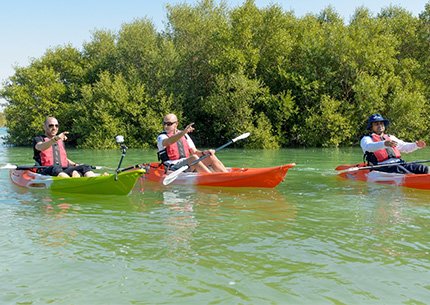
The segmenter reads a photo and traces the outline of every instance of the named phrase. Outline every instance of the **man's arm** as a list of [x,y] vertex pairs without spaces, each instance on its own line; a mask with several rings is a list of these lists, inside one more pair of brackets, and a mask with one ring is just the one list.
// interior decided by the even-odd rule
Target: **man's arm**
[[374,142],[370,136],[365,136],[361,139],[360,144],[360,145],[363,151],[364,152],[368,151],[369,152],[374,152],[378,150],[386,148],[385,143],[384,141]]
[[42,137],[41,140],[42,141],[37,142],[35,146],[35,149],[41,151],[43,151],[47,149],[53,145],[55,143],[60,140],[64,140],[63,141],[67,140],[67,136],[66,135],[70,132],[65,131],[60,134],[55,136],[51,139],[48,141],[44,142]]
[[184,136],[185,136],[187,132],[186,133],[185,129],[181,131],[170,137],[165,138],[162,142],[163,147],[166,147],[175,143],[179,140]]
[[56,136],[54,137],[48,141],[44,142],[44,141],[37,142],[35,146],[35,149],[41,151],[43,151],[49,148],[50,147],[60,139],[56,137],[58,136]]
[[414,142],[406,142],[397,138],[394,136],[390,135],[390,138],[398,143],[397,149],[398,148],[400,152],[409,153],[421,148],[423,148],[427,145],[426,144],[425,142],[421,140]]
[[194,131],[193,124],[194,126],[194,123],[190,123],[192,124],[187,125],[184,130],[181,131],[170,137],[168,137],[165,139],[164,139],[162,143],[163,147],[165,147],[171,145],[175,143],[184,136],[190,132]]

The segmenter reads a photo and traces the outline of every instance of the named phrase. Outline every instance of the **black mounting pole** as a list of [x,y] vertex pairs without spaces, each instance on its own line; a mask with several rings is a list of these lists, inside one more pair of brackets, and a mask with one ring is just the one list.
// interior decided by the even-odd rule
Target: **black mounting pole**
[[119,135],[115,137],[116,142],[119,144],[122,152],[120,160],[117,168],[115,172],[115,180],[117,180],[118,173],[121,172],[120,168],[123,160],[126,154],[127,149],[128,149],[126,145],[124,143],[124,137]]

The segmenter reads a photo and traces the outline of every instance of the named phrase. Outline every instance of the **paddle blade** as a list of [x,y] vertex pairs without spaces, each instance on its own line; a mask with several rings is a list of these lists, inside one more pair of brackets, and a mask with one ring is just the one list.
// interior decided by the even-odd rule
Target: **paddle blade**
[[18,166],[8,163],[7,164],[1,167],[1,169],[16,169],[17,167]]
[[245,133],[233,139],[232,142],[236,142],[236,141],[244,139],[250,136],[250,133],[248,132],[246,133]]
[[163,185],[167,185],[174,181],[182,172],[186,171],[189,167],[190,166],[186,165],[182,167],[168,175],[167,175],[163,181]]

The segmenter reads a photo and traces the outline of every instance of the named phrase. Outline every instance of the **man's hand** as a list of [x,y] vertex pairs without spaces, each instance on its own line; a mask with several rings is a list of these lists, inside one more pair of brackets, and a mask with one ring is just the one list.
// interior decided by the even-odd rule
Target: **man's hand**
[[66,141],[67,139],[67,134],[69,134],[69,132],[67,131],[65,131],[61,133],[55,137],[57,140],[61,139],[62,141]]
[[385,146],[390,147],[396,147],[398,143],[395,141],[390,140],[386,140],[384,143]]
[[215,150],[211,149],[210,150],[206,150],[202,152],[202,155],[215,155]]
[[419,140],[415,142],[416,144],[419,148],[423,148],[426,147],[426,142],[422,140]]
[[194,131],[195,130],[193,126],[194,124],[195,123],[191,123],[185,127],[184,131],[186,134]]

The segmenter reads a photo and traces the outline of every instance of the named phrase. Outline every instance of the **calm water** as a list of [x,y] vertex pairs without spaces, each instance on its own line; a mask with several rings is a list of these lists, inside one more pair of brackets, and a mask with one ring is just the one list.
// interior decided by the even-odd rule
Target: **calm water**
[[[44,191],[28,192],[11,185],[6,170],[0,170],[0,252],[1,304],[430,304],[430,191],[420,191],[348,181],[338,180],[333,169],[337,164],[360,161],[361,155],[359,149],[289,149],[277,151],[255,151],[226,149],[218,154],[228,166],[254,167],[296,162],[297,166],[289,171],[286,180],[274,190],[204,188],[139,186],[127,197],[60,195]],[[69,150],[72,160],[115,168],[120,156],[120,150],[104,151]],[[10,148],[0,144],[0,163],[31,164],[31,150],[27,148]],[[154,161],[155,151],[129,150],[123,165]],[[429,158],[427,149],[408,156],[408,160]]]

